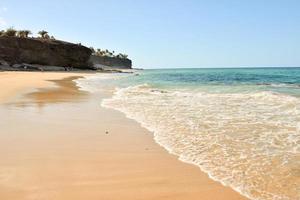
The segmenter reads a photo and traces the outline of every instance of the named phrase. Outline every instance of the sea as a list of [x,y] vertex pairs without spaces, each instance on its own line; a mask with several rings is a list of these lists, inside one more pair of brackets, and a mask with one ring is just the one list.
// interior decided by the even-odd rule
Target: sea
[[136,121],[153,133],[154,140],[170,153],[178,156],[181,161],[196,165],[213,179],[232,188],[248,198],[255,200],[300,200],[300,68],[234,68],[202,69],[163,69],[139,70],[131,74],[121,74],[97,75],[77,80],[77,84],[84,90],[92,92],[99,92],[106,85],[112,86],[114,91],[112,97],[100,101],[101,105],[125,113],[127,117]]

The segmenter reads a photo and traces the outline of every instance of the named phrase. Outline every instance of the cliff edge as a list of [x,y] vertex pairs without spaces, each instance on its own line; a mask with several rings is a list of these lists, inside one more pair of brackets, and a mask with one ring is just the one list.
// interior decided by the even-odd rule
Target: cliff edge
[[69,67],[81,69],[91,69],[93,68],[89,61],[92,51],[86,47],[79,44],[75,44],[57,40],[53,40],[37,38],[24,38],[16,37],[0,36],[0,60],[4,61],[10,65],[25,63],[28,64],[34,64],[52,66]]
[[132,67],[132,62],[130,59],[126,58],[111,57],[105,56],[101,56],[91,55],[89,62],[92,63],[95,68],[99,68],[96,66],[103,66],[120,69],[131,69]]

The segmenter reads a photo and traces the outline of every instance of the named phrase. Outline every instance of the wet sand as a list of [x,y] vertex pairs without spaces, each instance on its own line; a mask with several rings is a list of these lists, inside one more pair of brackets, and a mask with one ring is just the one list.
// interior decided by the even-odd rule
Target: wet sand
[[0,158],[0,199],[19,200],[35,199],[42,200],[82,200],[87,199],[94,200],[139,200],[153,199],[160,200],[235,200],[246,199],[230,188],[213,181],[197,167],[178,161],[177,157],[169,154],[161,147],[155,143],[151,133],[132,120],[128,119],[121,113],[113,110],[102,108],[100,105],[101,99],[112,95],[109,91],[98,94],[91,94],[79,91],[72,80],[85,74],[57,73],[26,73],[6,72],[0,74]]

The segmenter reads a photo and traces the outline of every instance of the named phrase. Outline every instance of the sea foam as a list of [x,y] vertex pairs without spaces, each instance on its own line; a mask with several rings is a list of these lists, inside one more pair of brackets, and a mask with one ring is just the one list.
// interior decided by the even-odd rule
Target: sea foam
[[[125,113],[127,117],[135,120],[154,134],[155,141],[173,154],[177,155],[181,161],[197,165],[213,179],[233,188],[237,191],[251,199],[264,200],[293,200],[300,199],[300,99],[290,95],[268,91],[251,90],[247,91],[234,90],[231,94],[227,89],[222,92],[210,93],[209,90],[204,91],[171,89],[162,89],[145,84],[139,85],[116,89],[114,94],[111,98],[102,100],[102,106],[118,110]],[[112,84],[107,82],[108,78],[119,79],[121,75],[92,76],[91,78],[78,80],[77,84],[83,89],[92,92],[102,91],[104,84]]]
[[137,121],[154,133],[155,140],[173,154],[178,155],[180,160],[197,165],[213,179],[233,188],[251,199],[267,200],[280,199],[294,200],[300,198],[300,103],[299,98],[271,92],[257,92],[238,94],[213,94],[202,92],[195,93],[172,90],[161,90],[145,85],[140,85],[117,90],[111,99],[106,99],[102,102],[103,106],[124,112],[128,117]]

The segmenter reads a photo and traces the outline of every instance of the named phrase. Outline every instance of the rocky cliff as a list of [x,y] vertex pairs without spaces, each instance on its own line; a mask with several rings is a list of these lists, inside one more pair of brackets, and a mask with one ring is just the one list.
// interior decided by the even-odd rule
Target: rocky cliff
[[89,61],[89,59],[92,53],[90,49],[81,45],[55,40],[49,40],[34,38],[24,38],[14,37],[0,36],[0,60],[4,61],[10,65],[25,63],[28,64],[34,64],[52,66],[56,66],[73,68],[86,69],[91,69],[92,67]]
[[98,64],[101,68],[101,66],[106,66],[121,69],[131,69],[132,67],[132,61],[129,59],[113,57],[103,56],[98,56],[92,55],[90,58],[90,62],[97,68]]

